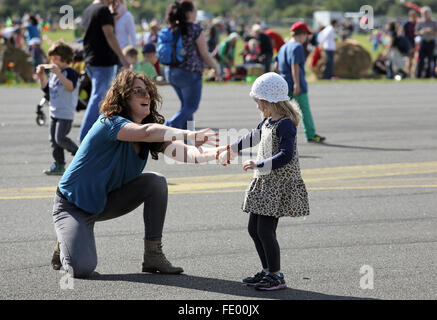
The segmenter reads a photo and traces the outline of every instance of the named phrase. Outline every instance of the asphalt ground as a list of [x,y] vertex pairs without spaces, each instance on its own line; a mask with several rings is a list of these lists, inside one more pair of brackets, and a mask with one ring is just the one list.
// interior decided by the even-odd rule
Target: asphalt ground
[[[191,165],[170,163],[161,156],[159,161],[149,160],[145,170],[159,172],[167,176],[170,195],[163,240],[165,253],[173,264],[184,268],[184,275],[174,276],[141,273],[144,228],[141,208],[121,218],[96,224],[95,231],[99,263],[91,279],[68,279],[64,273],[50,269],[50,257],[56,240],[51,215],[54,193],[59,177],[48,177],[41,172],[52,163],[47,126],[39,127],[35,121],[35,108],[42,95],[38,88],[0,88],[0,299],[98,299],[197,300],[303,299],[437,299],[437,228],[437,83],[409,83],[377,84],[319,84],[310,86],[310,103],[318,133],[327,137],[326,145],[307,144],[301,125],[298,130],[298,146],[302,171],[309,192],[311,215],[305,218],[282,218],[277,232],[281,250],[281,264],[288,286],[286,290],[268,293],[258,292],[241,284],[241,279],[258,271],[260,266],[254,246],[247,232],[248,217],[240,208],[251,174],[244,173],[239,163],[224,168],[215,164]],[[221,144],[226,144],[226,133],[255,128],[261,118],[248,94],[250,85],[205,85],[200,109],[195,115],[196,127],[220,129]],[[167,119],[180,107],[177,98],[171,87],[159,87],[164,100],[162,112]],[[80,123],[84,112],[76,114],[71,137],[77,138]]]

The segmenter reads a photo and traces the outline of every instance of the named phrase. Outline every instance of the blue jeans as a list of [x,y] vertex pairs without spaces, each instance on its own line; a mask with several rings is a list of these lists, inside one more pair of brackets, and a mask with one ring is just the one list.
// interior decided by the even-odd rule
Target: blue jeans
[[331,79],[333,75],[334,67],[334,61],[335,51],[329,50],[325,50],[326,56],[326,65],[323,76],[323,79]]
[[165,75],[167,80],[175,90],[181,102],[181,108],[171,119],[166,122],[166,125],[176,128],[183,129],[187,129],[187,121],[193,121],[193,115],[197,110],[200,104],[202,88],[202,75],[198,73],[193,73],[179,68],[171,67],[165,67]]
[[86,70],[91,82],[92,87],[90,97],[84,117],[82,123],[79,134],[79,140],[83,141],[87,133],[94,123],[98,118],[99,114],[99,106],[106,93],[110,87],[112,81],[116,74],[116,65],[112,66],[105,67],[99,66],[87,66]]

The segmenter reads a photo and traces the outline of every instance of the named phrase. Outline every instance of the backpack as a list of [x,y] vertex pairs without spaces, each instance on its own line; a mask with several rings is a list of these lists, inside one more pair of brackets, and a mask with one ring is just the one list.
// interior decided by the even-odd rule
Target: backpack
[[160,64],[171,66],[177,66],[184,62],[186,57],[186,51],[183,46],[181,33],[180,28],[176,29],[175,31],[171,31],[170,26],[161,30],[158,34],[158,42],[157,53]]

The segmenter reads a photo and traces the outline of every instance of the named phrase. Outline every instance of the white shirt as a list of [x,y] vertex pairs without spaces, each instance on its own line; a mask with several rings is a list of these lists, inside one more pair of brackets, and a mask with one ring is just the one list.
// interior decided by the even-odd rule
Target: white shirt
[[328,50],[335,51],[336,49],[335,34],[335,30],[332,25],[329,25],[329,26],[325,28],[319,33],[318,38],[318,42],[322,45],[324,50]]
[[136,32],[134,19],[131,13],[128,11],[116,22],[115,29],[115,33],[119,43],[121,50],[128,45],[137,45]]
[[1,35],[3,38],[8,39],[12,38],[14,32],[19,28],[15,27],[11,27],[13,26],[9,27],[8,27],[2,30]]

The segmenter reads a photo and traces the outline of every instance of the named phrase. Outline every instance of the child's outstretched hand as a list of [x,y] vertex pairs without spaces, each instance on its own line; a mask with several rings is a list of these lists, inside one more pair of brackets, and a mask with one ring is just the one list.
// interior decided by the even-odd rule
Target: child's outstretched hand
[[218,157],[219,163],[225,166],[229,164],[231,160],[235,159],[235,158],[238,153],[236,153],[232,152],[229,145],[228,145],[225,150],[220,153]]
[[243,164],[243,170],[246,171],[249,169],[252,169],[253,170],[257,168],[256,163],[252,160],[246,160]]

